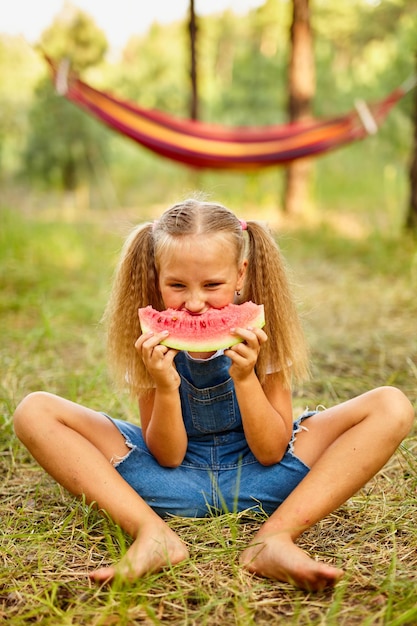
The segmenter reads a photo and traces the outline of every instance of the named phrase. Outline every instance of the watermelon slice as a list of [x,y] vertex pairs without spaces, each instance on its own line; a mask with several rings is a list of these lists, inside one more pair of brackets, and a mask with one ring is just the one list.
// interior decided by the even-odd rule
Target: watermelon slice
[[249,301],[240,305],[230,304],[220,309],[210,309],[206,312],[198,315],[193,315],[187,312],[170,308],[163,311],[158,311],[149,306],[139,309],[139,319],[143,334],[150,331],[156,333],[166,330],[170,333],[166,340],[161,341],[163,345],[179,350],[190,352],[209,352],[228,348],[242,341],[239,337],[230,333],[231,328],[240,327],[244,328],[255,327],[261,328],[265,325],[264,312],[264,307]]

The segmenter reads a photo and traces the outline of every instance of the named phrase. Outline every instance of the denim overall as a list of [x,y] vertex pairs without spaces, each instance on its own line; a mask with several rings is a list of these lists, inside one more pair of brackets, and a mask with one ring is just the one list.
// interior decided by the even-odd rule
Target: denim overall
[[188,445],[185,457],[181,465],[175,468],[166,468],[159,465],[146,446],[140,427],[121,420],[112,420],[125,438],[126,444],[130,449],[125,457],[114,464],[117,470],[147,503],[162,517],[172,514],[187,517],[200,517],[225,512],[238,512],[249,509],[271,514],[296,486],[308,472],[309,468],[293,454],[293,443],[295,435],[302,427],[300,423],[314,412],[305,413],[294,424],[293,435],[286,453],[280,462],[271,466],[264,466],[260,464],[250,450],[245,438],[240,412],[232,380],[229,375],[230,359],[221,353],[207,360],[192,359],[186,352],[179,352],[175,358],[175,365],[181,378],[180,393],[183,419],[188,436]]

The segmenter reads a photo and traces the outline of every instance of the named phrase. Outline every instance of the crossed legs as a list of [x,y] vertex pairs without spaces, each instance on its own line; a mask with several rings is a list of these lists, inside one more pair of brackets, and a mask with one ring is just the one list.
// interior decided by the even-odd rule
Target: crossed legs
[[[310,472],[263,525],[248,548],[242,553],[241,562],[246,569],[255,574],[292,583],[306,589],[315,590],[334,585],[343,574],[342,570],[314,561],[294,543],[302,532],[333,511],[355,493],[381,469],[410,430],[415,415],[411,404],[399,390],[391,387],[382,387],[315,415],[306,422],[308,430],[298,433],[294,446],[294,453],[312,468]],[[182,541],[124,480],[110,462],[112,457],[123,457],[128,451],[123,437],[112,423],[101,414],[51,394],[37,392],[26,397],[15,411],[15,432],[40,465],[56,480],[74,495],[84,495],[87,501],[106,511],[134,540],[124,558],[115,567],[103,568],[92,573],[91,578],[100,581],[111,579],[117,574],[130,578],[138,577],[188,558],[188,552]]]

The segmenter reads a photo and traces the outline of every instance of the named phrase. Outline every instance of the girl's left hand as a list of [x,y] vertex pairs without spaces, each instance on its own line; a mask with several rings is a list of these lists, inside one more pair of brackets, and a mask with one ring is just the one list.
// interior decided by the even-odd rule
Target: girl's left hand
[[230,375],[233,380],[242,380],[253,373],[261,347],[268,339],[266,334],[262,329],[256,328],[242,328],[238,327],[233,329],[233,333],[242,338],[244,341],[233,346],[224,353],[232,360],[232,364],[229,370]]

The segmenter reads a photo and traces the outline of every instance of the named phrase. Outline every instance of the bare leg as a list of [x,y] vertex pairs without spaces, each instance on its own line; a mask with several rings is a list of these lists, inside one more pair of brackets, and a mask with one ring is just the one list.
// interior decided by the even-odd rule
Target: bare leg
[[242,553],[241,562],[249,571],[262,576],[289,582],[308,590],[319,590],[335,584],[343,575],[343,570],[315,561],[293,543],[302,532],[333,511],[355,493],[381,469],[410,430],[414,415],[413,408],[405,396],[396,388],[382,387],[320,413],[304,422],[308,430],[298,434],[294,448],[296,455],[311,467],[311,471],[263,525],[248,548]]
[[122,435],[106,416],[48,393],[39,392],[27,396],[17,407],[14,418],[15,432],[41,466],[59,483],[74,495],[84,495],[88,503],[94,503],[109,514],[114,521],[133,537],[134,541],[121,561],[114,567],[102,568],[91,574],[91,578],[100,581],[108,580],[117,575],[133,578],[161,569],[166,565],[175,564],[188,557],[188,551],[181,540],[129,485],[119,474],[109,460],[114,456],[123,457],[128,451]]

